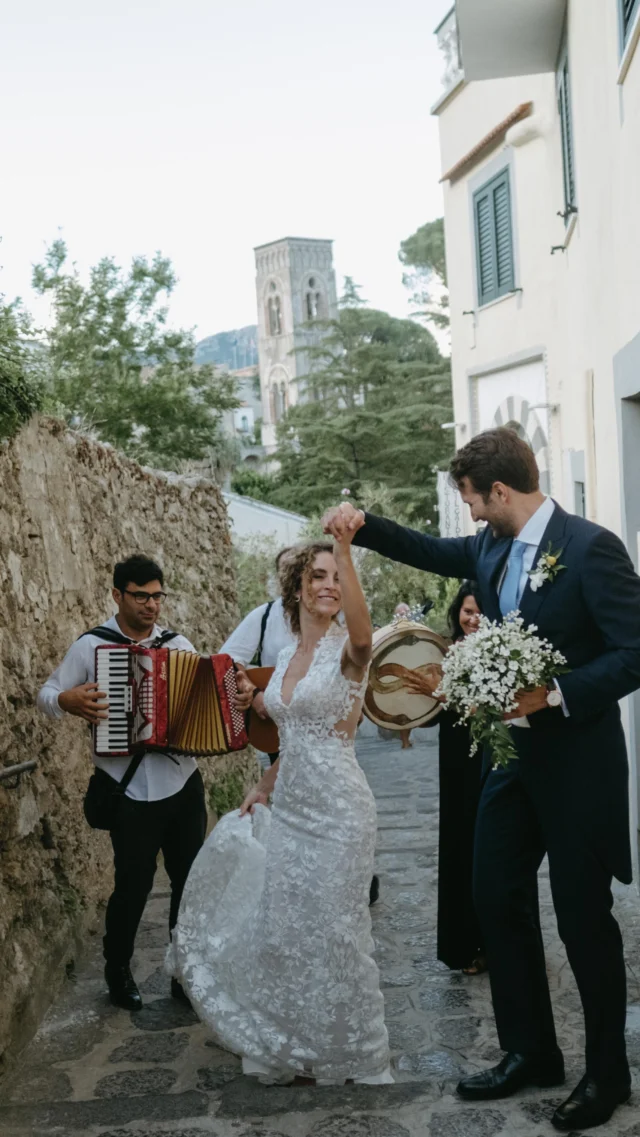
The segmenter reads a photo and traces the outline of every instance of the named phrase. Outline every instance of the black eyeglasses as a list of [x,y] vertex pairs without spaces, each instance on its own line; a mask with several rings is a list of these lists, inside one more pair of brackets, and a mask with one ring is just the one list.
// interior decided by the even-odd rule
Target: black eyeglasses
[[167,594],[162,591],[151,593],[143,591],[138,591],[124,590],[124,594],[131,595],[136,603],[141,606],[150,601],[159,605],[163,603],[167,598]]

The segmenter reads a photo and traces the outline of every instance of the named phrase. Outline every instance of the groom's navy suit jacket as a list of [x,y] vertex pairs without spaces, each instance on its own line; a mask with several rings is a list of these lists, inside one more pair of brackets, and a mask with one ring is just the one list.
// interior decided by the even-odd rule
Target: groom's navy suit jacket
[[[531,731],[537,732],[540,753],[563,762],[563,755],[576,761],[569,808],[583,808],[589,825],[595,825],[601,838],[603,853],[613,872],[621,880],[631,880],[628,814],[628,768],[617,700],[640,688],[640,580],[623,544],[612,532],[566,512],[556,504],[533,564],[550,544],[564,568],[534,592],[528,582],[519,604],[526,623],[537,625],[538,634],[563,653],[571,671],[558,679],[569,716],[560,709],[546,709],[529,717]],[[435,538],[366,513],[366,525],[356,534],[355,543],[398,561],[443,576],[477,580],[484,614],[493,620],[501,620],[498,591],[512,543],[510,538],[495,538],[489,526],[474,536],[461,538]],[[545,776],[552,777],[552,768],[544,762]],[[519,740],[520,728],[513,728],[514,740]]]

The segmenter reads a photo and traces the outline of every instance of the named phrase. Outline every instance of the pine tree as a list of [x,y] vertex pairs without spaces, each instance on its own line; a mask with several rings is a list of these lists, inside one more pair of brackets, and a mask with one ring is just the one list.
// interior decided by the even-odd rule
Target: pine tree
[[311,361],[311,371],[305,378],[308,401],[291,409],[279,429],[279,474],[274,484],[273,502],[308,514],[339,498],[342,491],[348,489],[354,501],[360,501],[363,483],[381,483],[393,491],[394,500],[408,518],[418,524],[433,519],[436,499],[436,471],[450,456],[451,438],[440,426],[452,416],[449,360],[443,359],[431,332],[414,321],[397,319],[383,312],[361,306],[354,282],[348,282],[343,305],[335,319],[323,322],[323,342],[306,350]]

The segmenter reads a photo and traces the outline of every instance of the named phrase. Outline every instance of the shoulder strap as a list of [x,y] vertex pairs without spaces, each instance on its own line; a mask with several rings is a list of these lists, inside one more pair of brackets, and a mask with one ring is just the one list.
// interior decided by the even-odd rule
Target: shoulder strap
[[261,623],[260,640],[253,661],[255,666],[260,667],[262,664],[262,655],[264,639],[268,618],[274,602],[273,601],[269,601],[266,606]]
[[165,630],[156,638],[151,646],[155,648],[160,647],[174,639],[180,634]]
[[103,626],[99,626],[88,631],[82,634],[79,639],[88,635],[92,635],[102,640],[116,644],[127,645],[132,643],[133,641],[114,629],[110,629]]
[[118,793],[124,793],[135,774],[145,754],[144,750],[134,755],[131,761],[118,785]]
[[[79,638],[82,638],[87,635],[92,635],[104,641],[120,645],[128,645],[135,642],[114,629],[110,629],[103,626],[99,626],[88,631],[82,634]],[[160,647],[177,637],[179,633],[164,631],[154,640],[152,647]]]

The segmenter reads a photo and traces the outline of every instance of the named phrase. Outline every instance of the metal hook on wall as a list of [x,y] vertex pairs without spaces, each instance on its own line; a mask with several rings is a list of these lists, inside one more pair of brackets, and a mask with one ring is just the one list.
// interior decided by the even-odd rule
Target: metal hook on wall
[[3,788],[12,789],[18,788],[23,775],[32,771],[37,767],[37,760],[29,760],[24,762],[5,767],[0,767],[0,783],[7,783]]

